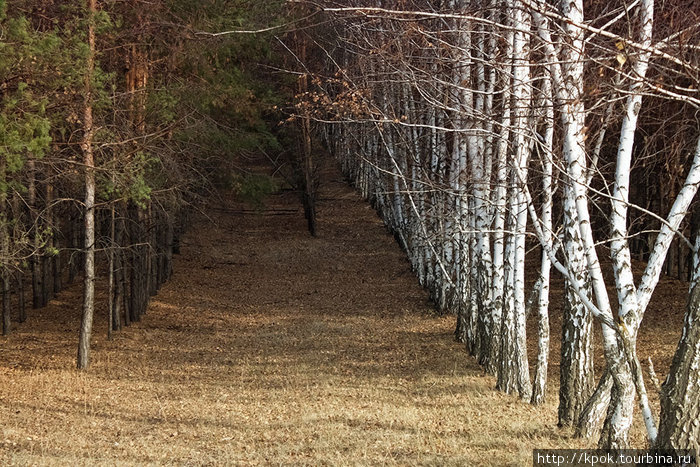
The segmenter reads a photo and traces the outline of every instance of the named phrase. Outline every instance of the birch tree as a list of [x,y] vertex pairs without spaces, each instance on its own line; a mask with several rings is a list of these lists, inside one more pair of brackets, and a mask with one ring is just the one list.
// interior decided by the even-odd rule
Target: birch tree
[[530,400],[532,390],[527,356],[525,310],[525,243],[527,212],[525,196],[520,185],[527,183],[527,169],[529,157],[528,125],[531,96],[529,61],[529,41],[530,15],[519,2],[512,2],[513,33],[513,100],[514,104],[513,131],[515,135],[513,165],[509,197],[509,224],[511,233],[507,237],[505,251],[506,265],[503,314],[501,333],[502,344],[497,387],[507,392],[516,391],[523,400]]
[[[628,246],[626,241],[628,234],[626,209],[628,205],[629,173],[635,129],[642,98],[641,90],[648,65],[652,41],[653,1],[642,1],[640,11],[641,37],[637,44],[639,51],[634,58],[633,73],[620,135],[613,193],[611,198],[612,212],[610,217],[611,229],[611,253],[619,306],[618,315],[622,324],[619,330],[616,326],[604,325],[603,330],[608,367],[614,382],[611,402],[600,442],[601,446],[611,448],[625,447],[628,443],[627,435],[631,425],[635,389],[646,425],[650,442],[655,442],[656,430],[638,360],[636,356],[636,334],[651,293],[657,282],[660,269],[672,237],[697,189],[695,162],[691,167],[684,186],[676,200],[658,237],[653,252],[637,288],[634,283]],[[589,303],[588,307],[607,322],[611,322],[612,312],[602,278],[589,223],[581,224],[579,219],[579,229],[583,243],[588,247],[587,256],[588,269],[592,279],[598,310],[594,310],[595,306]],[[576,160],[569,155],[567,173],[574,181],[580,180],[575,187],[582,195],[586,185],[582,182],[580,165],[571,164]],[[578,196],[576,200],[576,211],[580,219],[589,220],[585,196]],[[552,51],[551,42],[544,29],[545,21],[540,20],[540,32]],[[570,23],[581,30],[582,19],[569,15]],[[554,79],[560,79],[559,71],[556,66],[552,66]]]
[[681,337],[667,378],[662,387],[661,396],[661,408],[658,437],[655,446],[665,449],[693,449],[697,452],[700,435],[700,397],[700,374],[697,370],[700,364],[700,288],[697,283],[700,276],[700,237],[696,226],[690,292]]
[[555,187],[554,176],[554,112],[551,79],[544,77],[541,94],[542,106],[544,110],[543,129],[536,146],[542,170],[542,204],[540,217],[544,236],[543,240],[545,244],[542,249],[540,264],[540,276],[536,285],[536,302],[538,322],[538,349],[531,403],[536,406],[544,403],[546,394],[547,376],[549,361],[550,337],[549,310],[549,301],[551,262],[548,251],[554,251],[553,212],[553,203]]

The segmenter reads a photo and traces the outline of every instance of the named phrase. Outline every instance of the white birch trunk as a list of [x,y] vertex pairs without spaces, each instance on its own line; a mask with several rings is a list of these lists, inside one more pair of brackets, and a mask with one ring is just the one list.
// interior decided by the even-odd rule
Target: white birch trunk
[[[511,106],[512,78],[511,67],[506,67],[501,92],[501,108],[500,132],[499,136],[494,142],[496,158],[496,165],[495,188],[492,193],[493,219],[493,252],[492,261],[490,309],[488,315],[489,326],[492,331],[488,337],[490,342],[484,345],[483,363],[486,371],[491,374],[496,374],[498,370],[498,363],[501,359],[501,329],[503,312],[505,305],[505,227],[507,211],[508,160],[511,149],[510,141],[512,117]],[[513,30],[509,27],[504,33],[505,37],[503,55],[510,58],[513,53]]]
[[477,325],[478,329],[474,352],[481,363],[489,353],[487,349],[492,330],[489,324],[488,314],[491,308],[490,304],[491,292],[491,273],[492,263],[490,241],[490,182],[491,160],[487,156],[485,149],[486,145],[484,139],[484,119],[489,118],[485,114],[485,73],[484,34],[482,29],[475,32],[476,40],[473,54],[476,58],[474,84],[477,91],[473,99],[473,105],[471,122],[468,126],[470,133],[469,140],[469,155],[473,180],[474,218],[475,236],[476,234],[475,250],[473,254],[477,304]]
[[542,210],[541,219],[546,245],[542,247],[540,279],[537,301],[538,329],[538,353],[531,401],[532,405],[540,405],[545,402],[550,340],[549,312],[549,295],[551,262],[548,251],[553,250],[553,222],[552,217],[554,188],[553,183],[553,166],[554,115],[551,80],[545,78],[542,91],[545,111],[544,123],[545,128],[540,151],[543,171],[542,182]]
[[[632,155],[637,122],[642,102],[641,92],[651,53],[641,52],[633,65],[634,81],[631,86],[621,130],[617,156],[615,181],[611,203],[611,213],[610,218],[611,228],[610,249],[619,305],[618,314],[628,327],[623,338],[629,339],[623,345],[628,353],[627,364],[619,365],[618,369],[612,373],[614,383],[611,404],[603,433],[607,438],[601,438],[601,443],[615,447],[627,447],[627,433],[631,425],[634,406],[635,383],[650,442],[653,444],[656,438],[656,427],[639,369],[635,349],[638,326],[641,319],[641,311],[633,276],[630,251],[627,239],[628,233],[629,174],[631,169]],[[642,25],[642,43],[651,46],[652,35],[654,0],[642,0],[640,14]]]
[[525,286],[524,280],[525,268],[525,241],[527,214],[527,202],[524,192],[524,186],[527,182],[527,168],[530,145],[527,140],[528,114],[531,101],[529,59],[529,40],[530,18],[521,5],[516,4],[512,15],[515,32],[513,38],[513,92],[515,103],[513,129],[515,136],[515,152],[510,199],[510,215],[512,232],[508,237],[505,254],[506,260],[506,287],[503,323],[502,344],[497,387],[507,392],[516,391],[522,399],[530,401],[532,388],[530,380],[526,341]]

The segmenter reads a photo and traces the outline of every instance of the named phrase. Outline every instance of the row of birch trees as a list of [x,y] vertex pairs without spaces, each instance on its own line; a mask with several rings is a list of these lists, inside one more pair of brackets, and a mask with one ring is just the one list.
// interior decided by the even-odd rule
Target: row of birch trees
[[[689,215],[700,180],[700,27],[694,2],[641,0],[613,3],[595,0],[546,1],[542,0],[353,0],[305,4],[324,18],[323,32],[314,37],[325,58],[319,65],[317,87],[299,96],[299,115],[313,114],[319,133],[363,196],[372,201],[406,252],[421,284],[429,289],[439,309],[457,314],[456,336],[497,380],[497,388],[538,406],[546,398],[550,341],[550,312],[562,313],[558,425],[574,427],[579,436],[598,437],[601,448],[627,448],[636,406],[645,425],[650,446],[697,449],[700,432],[700,338],[699,237]],[[689,302],[678,348],[660,392],[660,409],[650,402],[648,382],[636,349],[638,331],[670,253],[681,245],[692,255]],[[550,310],[550,282],[557,277],[564,279],[564,310]],[[660,199],[650,196],[644,184],[657,179],[678,180]],[[596,353],[603,353],[606,367],[596,375],[593,364]],[[602,349],[593,347],[594,328],[600,330]],[[536,342],[536,355],[528,355],[528,342]]]

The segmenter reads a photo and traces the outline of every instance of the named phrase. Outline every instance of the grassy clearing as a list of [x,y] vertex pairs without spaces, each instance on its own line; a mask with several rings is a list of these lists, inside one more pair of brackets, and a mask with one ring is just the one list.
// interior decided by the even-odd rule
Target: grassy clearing
[[[138,464],[326,464],[331,465],[390,464],[463,465],[468,464],[521,465],[529,460],[532,446],[568,446],[571,442],[553,426],[553,407],[546,408],[547,418],[535,409],[493,391],[494,380],[479,375],[478,367],[465,366],[465,358],[450,341],[451,320],[421,316],[384,320],[364,318],[344,319],[342,323],[324,321],[324,315],[306,315],[312,324],[306,326],[303,319],[289,319],[287,311],[248,315],[246,321],[260,319],[263,332],[244,331],[233,337],[222,331],[188,338],[188,331],[144,331],[145,322],[128,332],[144,333],[147,337],[110,343],[88,374],[56,369],[6,370],[3,375],[2,420],[3,464],[80,465],[125,463]],[[146,321],[160,322],[174,316],[157,303]],[[347,329],[366,329],[366,333],[354,334]],[[370,331],[379,327],[383,330],[378,335]],[[234,319],[229,329],[238,328]]]

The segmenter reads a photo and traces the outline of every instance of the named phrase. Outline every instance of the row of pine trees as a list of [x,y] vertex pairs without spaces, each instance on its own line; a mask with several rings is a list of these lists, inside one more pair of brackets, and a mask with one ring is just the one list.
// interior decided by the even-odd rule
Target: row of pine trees
[[[267,122],[279,117],[269,109],[283,98],[278,79],[260,79],[258,65],[274,60],[270,42],[253,36],[214,37],[209,33],[280,21],[280,1],[254,5],[232,1],[155,0],[93,0],[70,2],[36,0],[0,0],[0,263],[3,334],[7,335],[18,326],[31,326],[31,309],[42,308],[68,284],[79,279],[84,281],[83,315],[78,360],[80,369],[88,366],[93,319],[108,320],[110,333],[141,318],[150,299],[172,273],[172,260],[192,204],[215,185],[240,185],[242,178],[231,174],[233,161],[242,154],[258,150],[277,151],[280,145]],[[95,285],[108,291],[108,302],[95,308]]]

